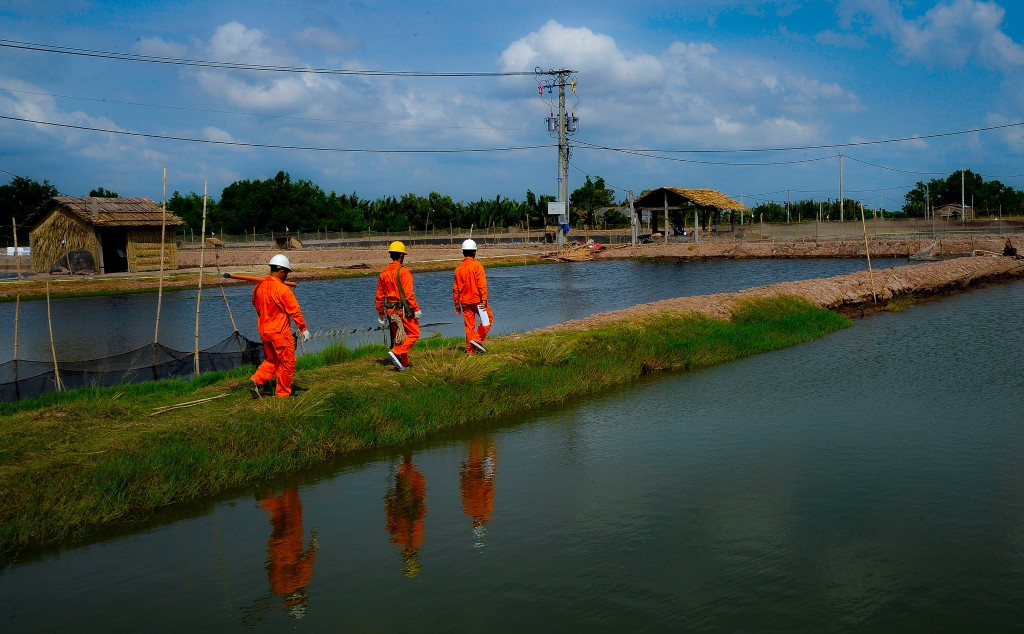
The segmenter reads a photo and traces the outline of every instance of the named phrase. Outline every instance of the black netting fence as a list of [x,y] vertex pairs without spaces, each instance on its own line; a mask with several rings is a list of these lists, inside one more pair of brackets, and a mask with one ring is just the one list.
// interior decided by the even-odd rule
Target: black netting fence
[[[195,351],[181,352],[159,344],[151,344],[124,353],[97,359],[69,361],[58,361],[58,370],[61,384],[65,390],[92,386],[103,387],[171,378],[195,376]],[[55,391],[57,383],[52,361],[14,360],[0,365],[0,402],[9,402],[40,397],[43,393]],[[262,360],[263,344],[248,339],[236,331],[218,343],[199,351],[199,368],[201,373],[229,370],[244,364],[259,364]]]

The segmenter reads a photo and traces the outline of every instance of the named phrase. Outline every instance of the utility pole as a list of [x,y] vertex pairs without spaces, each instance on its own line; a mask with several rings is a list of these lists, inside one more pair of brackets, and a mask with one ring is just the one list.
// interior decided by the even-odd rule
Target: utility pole
[[575,79],[569,79],[576,71],[565,69],[542,71],[538,66],[534,71],[538,77],[545,76],[551,77],[548,81],[541,80],[538,85],[538,91],[542,98],[546,90],[549,95],[558,87],[558,98],[557,103],[558,113],[556,118],[553,109],[547,121],[548,133],[557,133],[558,145],[558,190],[557,201],[561,208],[558,221],[557,245],[560,250],[565,242],[563,227],[569,224],[568,166],[570,155],[567,136],[577,131],[578,118],[574,114],[566,115],[565,89],[568,85],[575,94]]
[[633,190],[629,190],[627,192],[630,211],[631,233],[631,246],[637,246],[638,240],[638,219],[634,207],[634,203]]
[[843,222],[844,213],[843,212],[844,203],[843,186],[843,169],[842,160],[843,156],[841,152],[839,154],[839,196],[840,200],[839,211],[839,221]]

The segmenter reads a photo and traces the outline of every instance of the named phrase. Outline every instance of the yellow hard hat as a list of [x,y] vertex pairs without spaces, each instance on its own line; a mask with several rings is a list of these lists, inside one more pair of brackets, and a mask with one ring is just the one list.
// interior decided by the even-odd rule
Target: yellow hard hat
[[407,251],[405,246],[402,242],[398,241],[394,241],[389,245],[388,250],[389,252],[407,254]]

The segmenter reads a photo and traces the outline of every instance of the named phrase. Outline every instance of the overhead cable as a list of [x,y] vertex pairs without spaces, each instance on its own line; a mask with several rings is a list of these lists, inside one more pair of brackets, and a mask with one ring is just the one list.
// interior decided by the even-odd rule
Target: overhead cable
[[533,75],[534,71],[510,72],[443,72],[421,71],[389,71],[362,69],[340,69],[268,65],[157,56],[97,50],[0,39],[0,48],[28,50],[38,52],[148,63],[250,71],[336,75],[396,77],[492,77]]
[[281,145],[204,139],[99,128],[0,115],[0,119],[86,131],[156,139],[229,146],[257,148],[349,153],[384,154],[451,154],[503,152],[551,148],[551,145],[520,146],[489,148],[446,149],[379,149]]

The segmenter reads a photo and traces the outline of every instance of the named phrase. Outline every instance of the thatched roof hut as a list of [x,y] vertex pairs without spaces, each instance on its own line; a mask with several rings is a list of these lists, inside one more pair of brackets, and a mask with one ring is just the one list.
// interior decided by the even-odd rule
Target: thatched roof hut
[[[136,272],[178,268],[175,228],[185,223],[172,212],[166,212],[146,198],[53,197],[42,209],[43,220],[29,233],[33,272]],[[164,230],[164,248],[161,249],[162,226]],[[164,264],[161,268],[161,250]]]
[[[646,192],[634,201],[634,207],[639,210],[664,210],[666,226],[668,222],[669,210],[682,210],[681,216],[690,211],[707,218],[711,212],[734,211],[748,211],[748,207],[726,195],[714,190],[706,189],[690,189],[674,187],[662,187]],[[652,231],[657,227],[657,215],[652,213]]]

